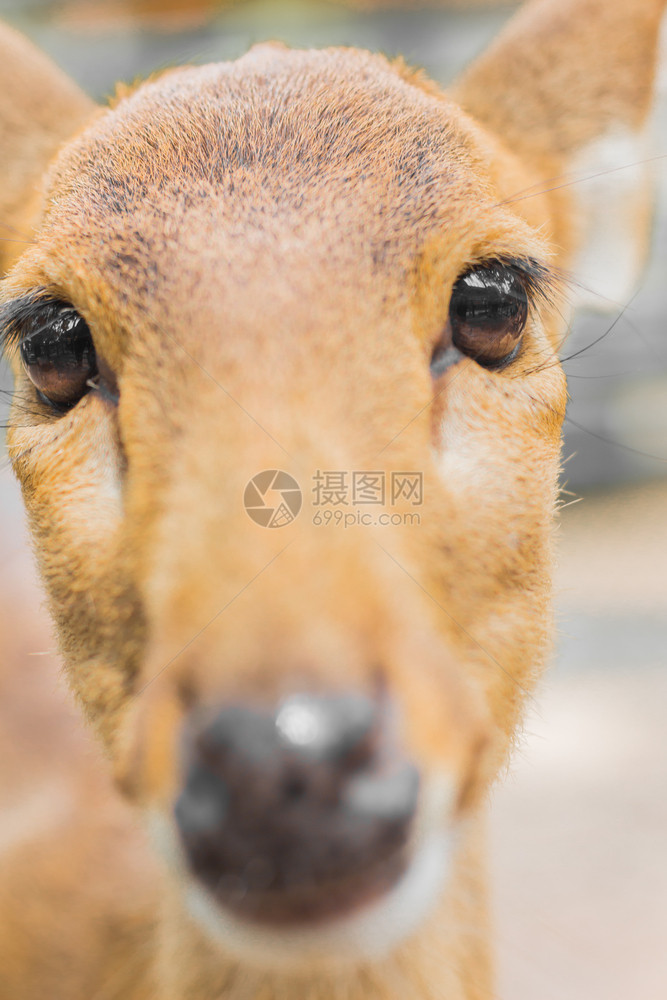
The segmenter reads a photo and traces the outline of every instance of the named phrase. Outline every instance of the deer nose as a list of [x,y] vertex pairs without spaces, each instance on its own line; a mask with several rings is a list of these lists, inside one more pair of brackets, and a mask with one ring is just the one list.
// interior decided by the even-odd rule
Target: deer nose
[[245,705],[228,705],[186,739],[186,778],[175,806],[176,822],[189,868],[219,903],[245,917],[267,924],[323,919],[348,912],[389,890],[406,868],[406,849],[417,804],[419,772],[397,747],[389,714],[376,700],[360,695],[330,695],[298,694],[285,699],[273,710],[262,710]]

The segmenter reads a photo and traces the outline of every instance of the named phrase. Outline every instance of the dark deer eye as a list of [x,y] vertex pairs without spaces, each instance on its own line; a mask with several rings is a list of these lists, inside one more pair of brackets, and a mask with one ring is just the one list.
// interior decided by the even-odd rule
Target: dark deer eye
[[72,307],[60,302],[47,302],[36,309],[24,326],[20,349],[21,356],[26,373],[44,400],[57,409],[64,411],[71,408],[85,395],[89,388],[88,382],[97,375],[97,359],[90,331],[86,323]]
[[431,366],[434,374],[439,374],[446,366],[447,354],[451,357],[453,348],[487,368],[498,368],[512,360],[519,348],[528,313],[528,298],[524,281],[517,269],[499,262],[493,262],[470,270],[457,280],[452,292],[446,336],[435,351]]

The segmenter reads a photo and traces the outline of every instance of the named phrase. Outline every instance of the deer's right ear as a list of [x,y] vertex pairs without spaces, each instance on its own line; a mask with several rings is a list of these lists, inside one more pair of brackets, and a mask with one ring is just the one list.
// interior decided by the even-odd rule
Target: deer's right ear
[[647,247],[652,212],[651,149],[646,130],[652,106],[655,71],[665,0],[534,0],[518,11],[488,50],[465,73],[452,93],[465,110],[499,137],[505,146],[533,168],[538,181],[533,191],[558,187],[571,196],[573,228],[562,247],[573,274],[592,295],[580,294],[578,304],[613,307],[620,301],[626,301],[636,286]]
[[41,180],[59,145],[78,131],[95,113],[96,105],[56,66],[21,35],[5,25],[0,25],[0,272],[4,272],[25,246],[21,241],[30,236],[40,212]]

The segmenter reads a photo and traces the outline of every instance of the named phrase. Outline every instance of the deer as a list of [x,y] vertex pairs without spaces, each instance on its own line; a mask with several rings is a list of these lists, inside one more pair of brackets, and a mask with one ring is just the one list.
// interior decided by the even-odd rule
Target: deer
[[[3,621],[2,784],[12,805],[0,849],[0,997],[5,1000],[478,1000],[496,995],[484,847],[490,790],[505,771],[552,643],[551,581],[566,384],[559,354],[576,296],[593,287],[599,302],[622,303],[637,283],[648,246],[652,200],[647,153],[663,0],[530,0],[447,92],[402,61],[355,49],[300,51],[265,42],[234,62],[165,70],[97,105],[21,35],[2,27],[0,217],[3,226],[0,330],[16,381],[6,447],[20,487],[65,675],[87,735],[76,736],[70,710],[37,682],[10,630],[29,627],[29,617]],[[384,484],[380,498],[362,509],[346,491],[355,475]],[[338,485],[327,502],[355,520],[324,518],[313,484],[325,474]],[[264,514],[283,505],[291,515],[272,525]]]

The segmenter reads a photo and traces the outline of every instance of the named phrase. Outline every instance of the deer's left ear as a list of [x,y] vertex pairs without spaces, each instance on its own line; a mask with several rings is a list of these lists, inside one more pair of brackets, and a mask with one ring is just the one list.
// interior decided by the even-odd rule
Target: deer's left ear
[[665,0],[539,0],[522,8],[488,50],[466,71],[453,93],[463,107],[541,177],[545,188],[558,187],[570,196],[573,225],[564,251],[567,265],[579,283],[579,300],[574,304],[613,309],[628,300],[637,285],[647,251],[652,214],[655,149],[651,134],[654,81]]
[[41,179],[62,142],[74,135],[95,113],[96,105],[63,73],[25,38],[4,24],[0,24],[0,238],[0,272],[4,271],[24,248],[21,241],[29,235],[40,214]]

